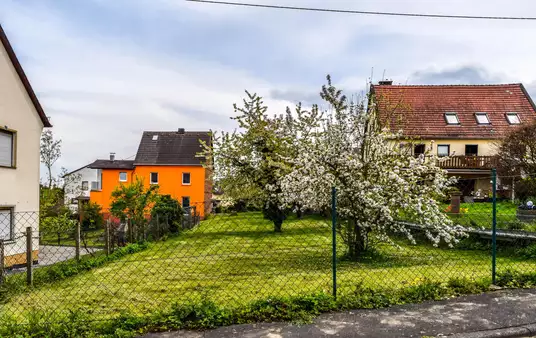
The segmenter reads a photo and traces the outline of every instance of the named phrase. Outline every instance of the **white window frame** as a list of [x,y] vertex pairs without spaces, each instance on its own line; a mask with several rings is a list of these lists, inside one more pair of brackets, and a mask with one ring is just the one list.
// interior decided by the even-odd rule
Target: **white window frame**
[[4,164],[0,164],[0,168],[12,168],[12,169],[16,168],[16,146],[17,132],[14,130],[9,129],[0,127],[0,133],[5,134],[11,136],[11,160],[9,165]]
[[[182,175],[182,185],[191,185],[191,173],[189,172],[183,172]],[[186,184],[184,180],[185,174],[188,174],[189,178],[189,182],[187,183]]]
[[[158,172],[151,172],[150,175],[150,184],[158,184],[159,176]],[[156,174],[156,181],[153,181],[153,174]]]
[[[507,122],[511,125],[516,125],[521,124],[521,120],[518,113],[514,112],[508,112],[507,114],[506,112],[506,116]],[[515,117],[513,118],[517,119],[517,122],[511,122],[513,121],[509,118],[511,117]]]
[[[447,112],[443,114],[445,115],[444,116],[445,120],[448,125],[458,125],[460,124],[458,116],[456,112]],[[452,116],[456,119],[456,123],[449,121],[449,117],[453,117]]]
[[[437,156],[440,157],[445,157],[450,155],[450,144],[438,144],[437,147]],[[439,151],[440,147],[447,147],[447,153],[446,155],[442,154],[441,155]]]
[[[119,182],[126,182],[128,181],[128,177],[127,172],[119,172]],[[124,174],[125,175],[125,179],[121,179],[121,174]]]
[[[478,112],[474,114],[476,115],[475,116],[476,120],[479,125],[490,125],[491,123],[488,114],[484,112]],[[478,117],[483,118],[481,117],[485,118],[485,122],[481,122]]]
[[14,239],[14,232],[15,214],[14,210],[15,210],[14,206],[0,206],[0,211],[9,211],[10,213],[10,218],[9,223],[10,221],[9,228],[9,232],[8,236],[3,236],[3,235],[0,231],[0,239],[2,239],[5,241],[13,241]]

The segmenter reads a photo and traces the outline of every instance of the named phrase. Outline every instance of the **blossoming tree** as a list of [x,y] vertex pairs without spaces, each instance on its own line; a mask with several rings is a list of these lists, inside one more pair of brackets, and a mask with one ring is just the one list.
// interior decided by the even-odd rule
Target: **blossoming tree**
[[204,151],[202,156],[212,160],[206,164],[213,173],[216,183],[226,196],[231,198],[235,201],[246,201],[262,209],[265,217],[274,223],[274,232],[282,232],[282,224],[286,217],[286,208],[282,208],[283,202],[281,198],[281,179],[291,170],[291,163],[286,159],[293,158],[297,153],[296,140],[308,137],[318,121],[318,110],[304,111],[299,104],[294,111],[287,109],[286,114],[269,116],[267,107],[260,96],[246,92],[247,96],[243,101],[243,106],[234,105],[235,112],[239,114],[232,119],[237,120],[239,129],[231,133],[214,134],[212,144],[204,144]]
[[297,146],[299,150],[296,157],[291,160],[293,169],[281,181],[283,199],[290,205],[296,204],[315,210],[325,210],[330,208],[332,186],[337,188],[337,199],[338,231],[347,247],[347,253],[350,259],[358,259],[369,247],[373,238],[390,241],[389,234],[400,233],[415,241],[406,223],[398,222],[402,218],[422,224],[427,237],[436,245],[442,240],[450,244],[455,242],[461,231],[459,227],[454,227],[448,217],[440,211],[437,200],[452,182],[443,170],[438,167],[434,158],[422,156],[415,158],[396,142],[398,136],[380,128],[373,109],[366,109],[371,100],[353,103],[332,85],[328,76],[328,85],[322,88],[321,96],[331,107],[318,130],[310,137],[301,139]]

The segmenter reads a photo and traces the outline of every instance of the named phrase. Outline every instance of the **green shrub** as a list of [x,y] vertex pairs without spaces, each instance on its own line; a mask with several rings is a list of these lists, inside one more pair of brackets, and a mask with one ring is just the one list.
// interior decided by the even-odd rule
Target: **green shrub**
[[528,288],[536,286],[536,273],[521,273],[516,271],[510,270],[505,270],[497,274],[496,285],[504,287],[515,288]]
[[535,259],[536,257],[536,244],[532,244],[530,245],[522,248],[517,251],[517,254],[522,257],[528,259]]

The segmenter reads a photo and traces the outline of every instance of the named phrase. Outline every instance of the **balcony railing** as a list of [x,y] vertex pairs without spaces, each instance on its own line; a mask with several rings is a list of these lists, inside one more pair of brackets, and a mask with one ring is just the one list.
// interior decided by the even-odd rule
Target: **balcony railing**
[[497,166],[498,161],[496,156],[451,156],[447,158],[439,158],[438,163],[439,167],[446,169],[491,169]]

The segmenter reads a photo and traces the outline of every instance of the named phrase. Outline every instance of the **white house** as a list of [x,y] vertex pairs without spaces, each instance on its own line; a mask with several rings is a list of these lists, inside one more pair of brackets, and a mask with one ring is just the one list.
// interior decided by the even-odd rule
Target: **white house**
[[[43,128],[51,126],[0,24],[0,197],[0,237],[5,243],[5,264],[8,266],[26,263],[24,234],[26,227],[32,227],[34,231],[38,232],[39,222],[40,142],[40,138]],[[38,240],[34,241],[34,260],[38,259]]]
[[65,183],[64,187],[65,205],[67,205],[71,211],[76,212],[78,211],[78,207],[79,201],[89,201],[90,193],[91,190],[98,180],[98,169],[90,169],[89,164],[85,166],[68,173],[63,176]]

